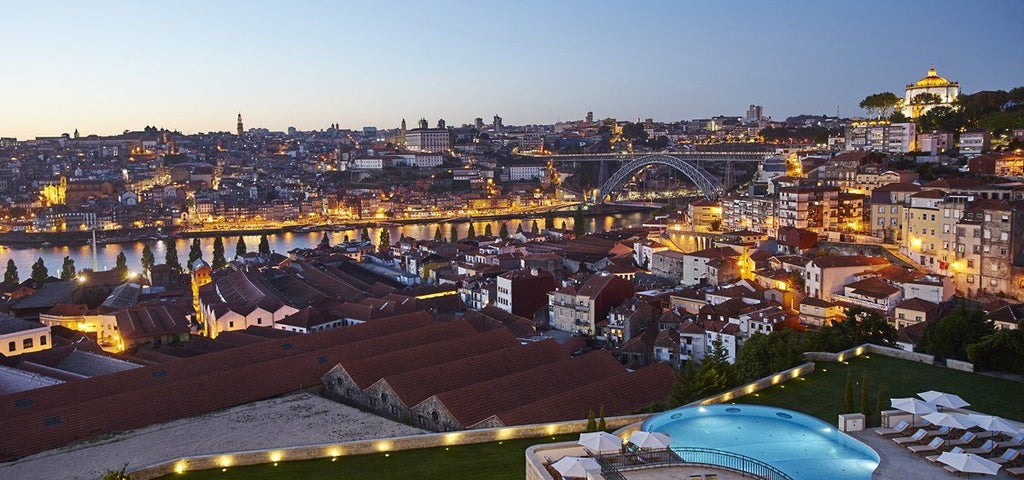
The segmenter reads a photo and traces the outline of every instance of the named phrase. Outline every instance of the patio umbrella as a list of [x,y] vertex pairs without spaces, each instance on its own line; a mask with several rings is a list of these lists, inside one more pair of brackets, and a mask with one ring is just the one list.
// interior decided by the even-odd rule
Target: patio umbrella
[[921,415],[933,413],[937,411],[935,407],[925,401],[912,397],[907,398],[895,398],[891,399],[891,406],[896,409],[916,415]]
[[564,477],[583,478],[587,478],[587,471],[600,471],[601,468],[595,459],[588,457],[582,457],[566,456],[550,465]]
[[963,473],[979,473],[991,475],[996,475],[1001,465],[989,460],[974,454],[964,453],[956,453],[944,452],[938,457],[937,461],[945,464]]
[[996,416],[977,414],[969,414],[968,418],[978,426],[986,430],[993,432],[1003,432],[1012,434],[1016,434],[1024,430],[1019,426],[1003,418]]
[[968,415],[956,413],[936,412],[922,416],[923,419],[934,425],[943,426],[947,426],[959,429],[967,429],[977,425]]
[[639,430],[632,433],[627,441],[642,449],[661,449],[668,448],[671,442],[670,437],[664,433],[640,431]]
[[617,453],[621,450],[622,444],[622,438],[604,431],[600,432],[581,433],[577,443],[589,451],[599,453]]
[[930,403],[934,405],[949,408],[962,408],[970,405],[970,404],[957,395],[948,393],[931,390],[926,392],[918,393],[918,396]]

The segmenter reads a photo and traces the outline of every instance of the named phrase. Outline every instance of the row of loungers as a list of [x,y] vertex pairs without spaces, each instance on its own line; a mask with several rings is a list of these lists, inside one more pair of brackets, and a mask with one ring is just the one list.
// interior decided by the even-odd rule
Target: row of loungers
[[[907,447],[912,452],[922,454],[935,453],[924,457],[935,464],[943,451],[955,453],[972,453],[1004,466],[1010,467],[1017,464],[1022,465],[1005,469],[1009,473],[1024,477],[1024,454],[1021,449],[1024,445],[1024,432],[1006,440],[998,440],[999,433],[987,431],[965,431],[958,437],[954,437],[956,429],[945,427],[937,429],[917,429],[912,435],[900,437],[897,435],[906,435],[913,428],[908,422],[903,421],[894,428],[879,428],[874,431],[884,437],[891,437],[896,444]],[[960,473],[951,467],[945,466],[945,470],[955,473]],[[979,446],[973,446],[978,442],[984,440]],[[1000,455],[995,452],[1005,449]]]

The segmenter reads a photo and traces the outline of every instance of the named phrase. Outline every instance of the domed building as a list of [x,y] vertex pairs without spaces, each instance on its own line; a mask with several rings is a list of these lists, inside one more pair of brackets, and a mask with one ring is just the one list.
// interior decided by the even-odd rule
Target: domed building
[[[943,77],[938,75],[936,69],[933,67],[928,70],[927,76],[912,84],[908,84],[905,89],[905,96],[903,100],[901,110],[903,114],[909,118],[916,118],[924,114],[931,109],[940,106],[951,106],[960,94],[959,82],[952,82]],[[937,96],[939,101],[934,103],[927,101],[919,102],[914,99],[922,94],[929,94]]]

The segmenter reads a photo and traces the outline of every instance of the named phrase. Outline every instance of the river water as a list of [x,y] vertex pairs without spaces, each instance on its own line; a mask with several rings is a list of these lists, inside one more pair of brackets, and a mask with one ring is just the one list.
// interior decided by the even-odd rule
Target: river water
[[[14,248],[0,245],[0,270],[4,269],[8,260],[13,258],[22,281],[31,274],[31,266],[38,258],[42,258],[51,276],[59,276],[64,256],[69,256],[74,260],[77,269],[93,268],[92,247],[87,245],[66,247]],[[99,270],[113,269],[119,252],[124,250],[130,270],[141,272],[140,260],[145,244],[149,244],[157,263],[164,263],[168,242],[173,241],[178,254],[179,262],[184,266],[187,261],[192,239],[179,238],[171,240],[145,241],[99,245],[96,256]],[[294,233],[286,232],[267,235],[271,250],[283,254],[293,249],[315,247],[322,240],[323,232]],[[643,212],[628,213],[586,218],[589,232],[599,232],[640,225],[650,214]],[[424,223],[388,227],[391,240],[395,243],[402,235],[419,239],[432,239],[439,223]],[[524,231],[531,231],[533,218],[472,222],[477,235],[483,235],[487,224],[491,224],[493,234],[498,235],[502,223],[507,223],[510,233],[514,233],[521,222]],[[335,244],[344,240],[346,236],[354,240],[360,238],[360,231],[355,229],[328,233],[331,243]],[[224,236],[225,253],[229,260],[234,256],[238,236]],[[203,258],[211,262],[214,238],[201,238]],[[248,251],[256,251],[260,239],[259,235],[247,236],[245,240]],[[571,216],[555,217],[555,228],[561,228],[563,221],[570,229],[573,222]],[[469,226],[469,222],[455,223],[460,238],[466,238]],[[442,234],[447,238],[450,234],[451,223],[440,224]],[[370,238],[376,243],[379,237],[379,229],[371,227],[369,231]],[[544,219],[538,217],[537,222],[541,229],[544,225]]]

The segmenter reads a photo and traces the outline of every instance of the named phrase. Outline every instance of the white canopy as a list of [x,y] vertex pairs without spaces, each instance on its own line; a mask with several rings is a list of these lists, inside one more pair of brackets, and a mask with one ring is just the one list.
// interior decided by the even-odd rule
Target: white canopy
[[671,438],[666,434],[658,432],[648,432],[639,430],[632,433],[627,441],[642,449],[661,449],[668,448],[671,442]]
[[930,391],[918,393],[918,396],[930,403],[934,405],[949,408],[961,408],[971,405],[958,395],[931,390]]
[[891,406],[896,409],[916,415],[922,415],[937,412],[936,408],[930,404],[922,400],[911,397],[906,398],[891,398]]
[[581,478],[587,478],[587,471],[599,471],[601,468],[595,459],[588,457],[582,457],[566,456],[553,463],[552,467],[564,477]]
[[1024,431],[1021,427],[1003,418],[996,416],[977,414],[969,414],[968,418],[978,426],[986,430],[994,432],[1003,432],[1012,434],[1016,434]]
[[621,437],[603,431],[597,432],[581,433],[577,443],[592,453],[618,453],[621,449],[623,443]]
[[925,415],[922,418],[932,424],[940,426],[946,426],[961,429],[967,429],[977,425],[968,415],[957,413],[937,412]]
[[1001,466],[994,462],[974,454],[966,453],[956,453],[944,452],[938,457],[937,461],[948,465],[961,472],[968,473],[979,473],[991,475],[996,475]]

